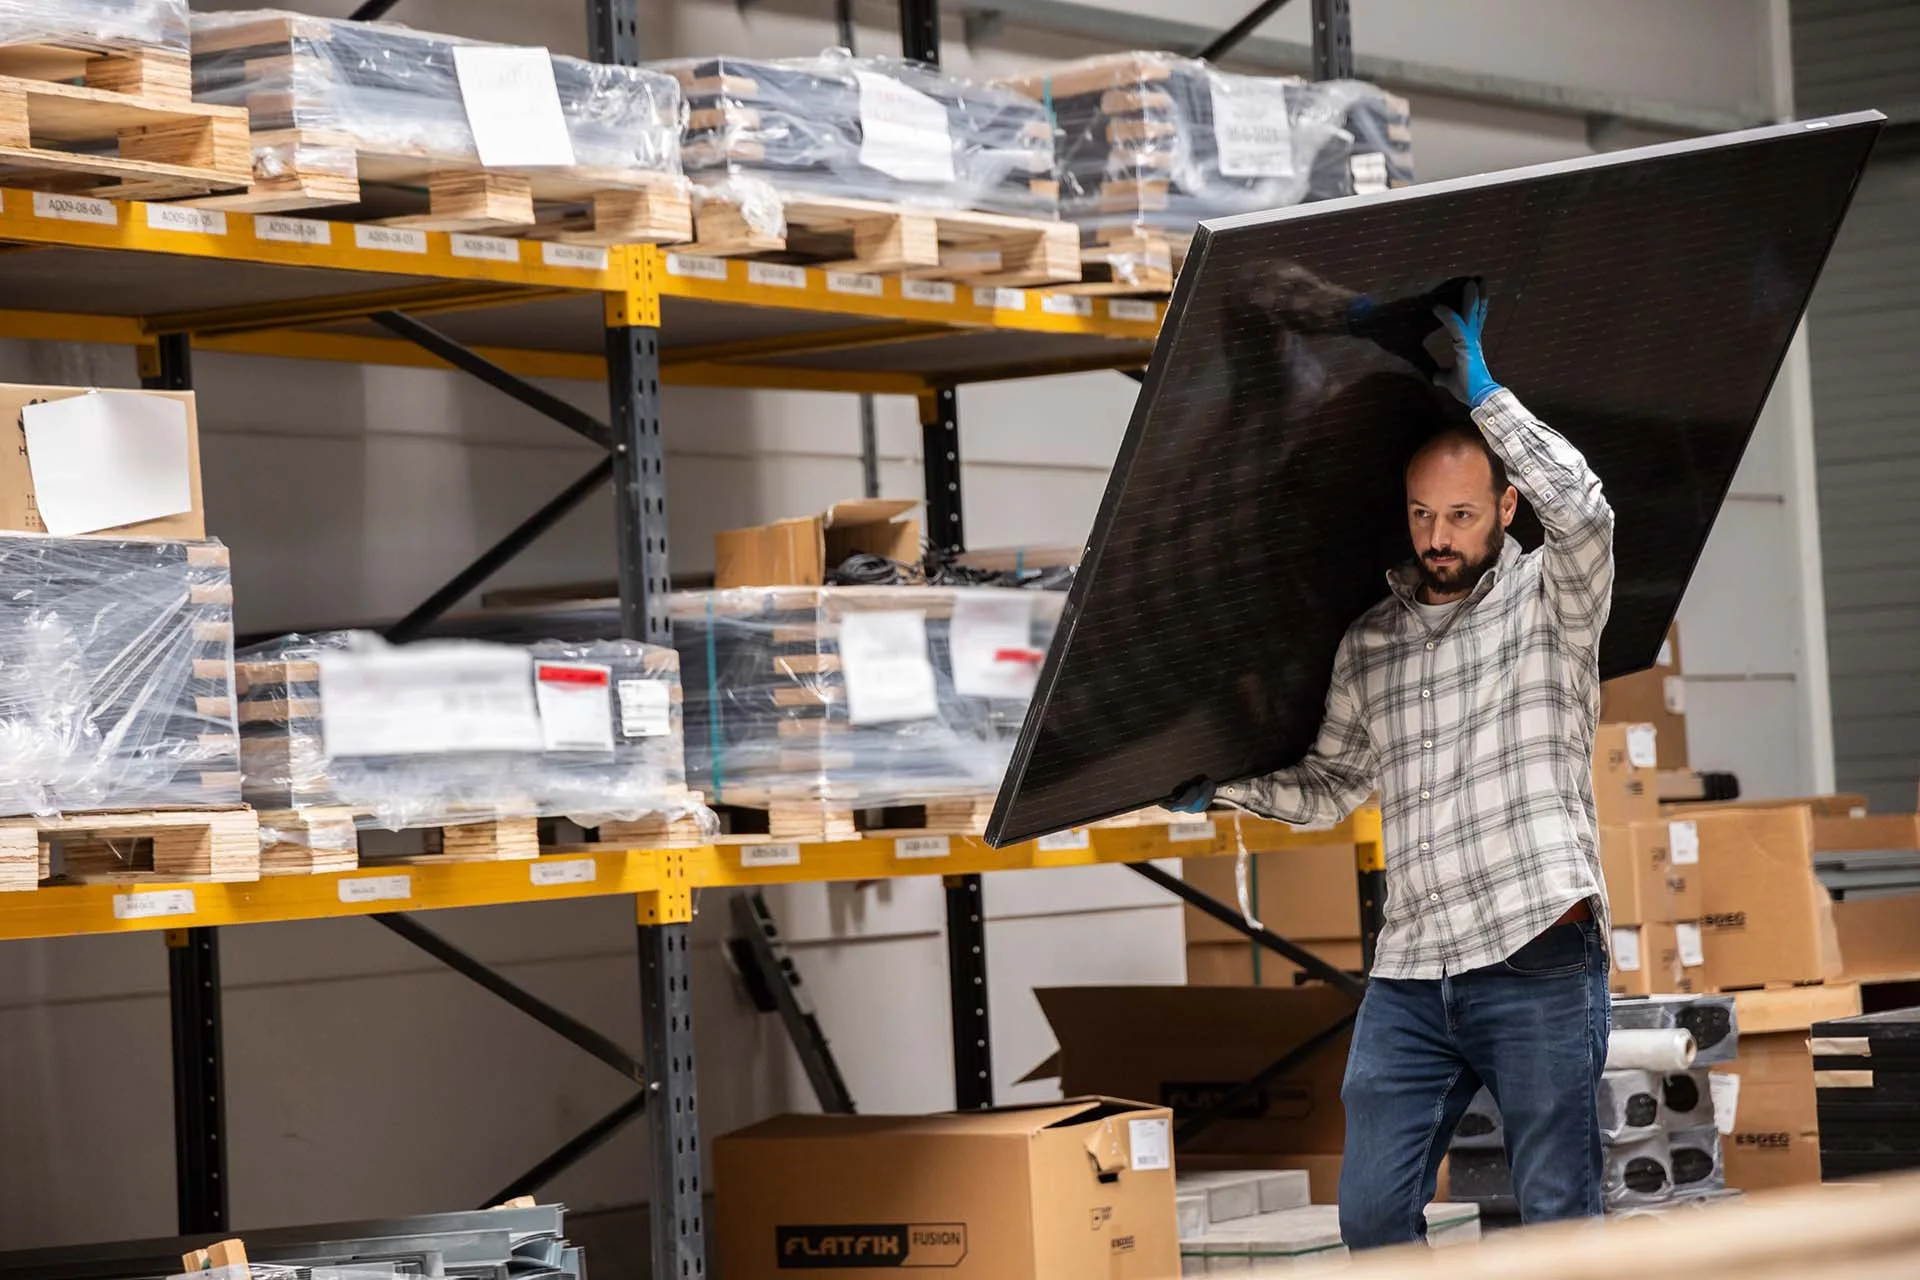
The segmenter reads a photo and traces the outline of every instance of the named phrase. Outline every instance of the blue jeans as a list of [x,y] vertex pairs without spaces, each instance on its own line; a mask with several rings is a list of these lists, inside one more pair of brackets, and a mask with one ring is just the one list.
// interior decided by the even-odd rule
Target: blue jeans
[[1597,1215],[1603,1211],[1603,1159],[1596,1100],[1610,1026],[1607,955],[1596,924],[1583,921],[1553,926],[1501,963],[1436,980],[1371,980],[1355,1025],[1342,1093],[1347,1137],[1339,1193],[1340,1227],[1345,1244],[1356,1250],[1425,1239],[1424,1205],[1434,1196],[1438,1165],[1465,1110],[1483,1082],[1500,1108],[1517,1200],[1526,1223]]

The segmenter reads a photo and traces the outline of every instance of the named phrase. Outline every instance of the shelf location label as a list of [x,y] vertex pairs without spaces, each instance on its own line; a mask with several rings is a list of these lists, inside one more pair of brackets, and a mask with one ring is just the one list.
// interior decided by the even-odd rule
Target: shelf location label
[[322,246],[331,244],[331,224],[326,221],[278,216],[255,215],[253,220],[255,237],[260,240]]
[[411,877],[407,875],[391,875],[389,876],[344,878],[338,882],[338,899],[346,905],[380,901],[404,901],[411,897]]
[[1046,314],[1080,317],[1090,317],[1092,313],[1091,299],[1077,295],[1053,293],[1044,293],[1042,297],[1042,309]]
[[427,236],[424,231],[364,224],[356,224],[354,230],[357,247],[370,250],[425,254],[428,247]]
[[825,274],[829,292],[858,296],[883,297],[883,282],[880,276],[846,272],[830,271]]
[[609,258],[607,249],[600,246],[543,242],[542,249],[543,262],[549,267],[604,271],[608,268]]
[[947,858],[951,854],[950,837],[943,835],[900,837],[895,839],[895,857],[902,860]]
[[174,205],[150,204],[145,206],[148,226],[153,229],[223,236],[227,234],[227,222],[225,213],[217,210],[206,210]]
[[542,857],[529,865],[530,882],[537,886],[548,886],[565,884],[590,883],[597,879],[597,863],[591,859],[549,860]]
[[1112,320],[1134,323],[1154,323],[1158,318],[1158,311],[1154,303],[1122,299],[1110,299],[1107,304],[1108,315]]
[[520,242],[507,238],[458,233],[449,236],[450,249],[454,257],[517,264],[520,260]]
[[696,255],[669,253],[666,258],[667,273],[671,276],[725,282],[728,278],[728,264],[725,259]]
[[131,920],[192,915],[196,910],[195,892],[189,888],[116,894],[113,898],[113,912],[116,919]]
[[1171,842],[1213,841],[1216,837],[1215,823],[1210,820],[1170,823],[1167,828],[1167,838]]
[[1037,848],[1044,852],[1060,852],[1086,850],[1090,847],[1090,837],[1086,828],[1074,828],[1041,837],[1036,841]]
[[1024,312],[1027,308],[1027,294],[1021,289],[976,287],[973,291],[973,302],[976,307],[998,310],[1010,310]]
[[33,197],[33,210],[36,217],[65,220],[112,226],[118,223],[117,211],[112,201],[79,196],[34,192]]
[[792,289],[804,289],[807,284],[805,268],[795,266],[751,261],[748,265],[748,279],[751,284]]
[[801,861],[801,850],[799,844],[789,843],[755,844],[741,846],[740,855],[741,866],[746,868],[792,866],[799,865]]
[[951,283],[910,279],[903,279],[900,286],[902,299],[927,303],[954,304],[957,297],[956,287]]

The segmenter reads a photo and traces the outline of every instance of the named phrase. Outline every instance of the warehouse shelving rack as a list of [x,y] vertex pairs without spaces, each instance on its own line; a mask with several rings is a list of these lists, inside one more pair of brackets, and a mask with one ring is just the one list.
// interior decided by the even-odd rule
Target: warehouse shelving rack
[[[957,389],[967,383],[1101,369],[1138,371],[1152,350],[1164,304],[1039,291],[904,289],[899,278],[849,279],[820,270],[687,257],[651,246],[591,247],[420,232],[378,235],[320,218],[181,213],[177,207],[48,199],[13,189],[0,191],[0,337],[135,346],[145,386],[191,389],[193,351],[463,370],[606,449],[608,456],[456,575],[388,634],[414,636],[554,523],[612,482],[624,634],[669,644],[665,474],[659,387],[672,384],[909,395],[920,403],[930,541],[953,552],[964,549]],[[1360,982],[1152,866],[1152,860],[1351,842],[1360,850],[1363,921],[1377,921],[1380,813],[1369,808],[1333,831],[1306,833],[1251,819],[1092,829],[1058,840],[994,851],[976,838],[951,836],[946,859],[903,861],[887,836],[801,845],[797,863],[749,868],[727,842],[671,850],[579,846],[527,862],[389,867],[234,884],[71,885],[0,897],[0,940],[164,930],[169,950],[179,1229],[184,1235],[228,1230],[217,930],[231,925],[370,916],[609,1064],[639,1088],[633,1097],[501,1191],[500,1200],[534,1190],[643,1112],[651,1148],[653,1274],[663,1280],[705,1275],[688,940],[697,889],[938,874],[946,877],[957,1106],[992,1104],[981,875],[995,870],[1124,864],[1316,975],[1357,995]],[[442,941],[405,912],[617,894],[636,902],[644,1045],[639,1060]],[[635,0],[585,0],[595,59],[637,63]],[[1318,70],[1341,75],[1348,49],[1345,0],[1313,0]],[[938,62],[937,0],[900,0],[904,54]],[[604,422],[543,390],[534,378],[606,381],[611,415]],[[1320,1036],[1262,1074],[1278,1074],[1330,1037]],[[393,0],[371,0],[356,17],[380,17]]]

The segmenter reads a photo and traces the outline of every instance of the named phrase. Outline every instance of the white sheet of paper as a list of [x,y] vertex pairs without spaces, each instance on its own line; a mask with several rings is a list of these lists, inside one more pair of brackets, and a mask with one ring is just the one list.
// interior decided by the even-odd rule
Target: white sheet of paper
[[1657,731],[1652,725],[1630,725],[1627,732],[1627,740],[1629,763],[1635,767],[1651,769],[1657,767]]
[[938,714],[937,688],[927,642],[924,613],[916,611],[851,612],[841,621],[839,642],[843,677],[847,691],[850,722],[856,725],[933,718]]
[[1740,1076],[1731,1072],[1715,1071],[1709,1074],[1709,1087],[1715,1119],[1715,1127],[1722,1136],[1732,1136],[1737,1123]]
[[193,508],[187,418],[185,404],[167,397],[105,391],[24,407],[22,415],[36,504],[49,533],[61,536],[83,534],[183,513]]
[[906,182],[951,183],[955,181],[953,146],[946,107],[937,100],[878,72],[855,72],[859,88],[859,109],[862,135],[858,160],[862,165]]
[[575,155],[558,94],[549,53],[543,48],[455,45],[453,52],[464,107],[482,165],[506,167],[572,166]]
[[1021,591],[994,593],[962,592],[956,596],[951,627],[951,648],[955,689],[959,696],[1029,700],[1036,685],[1043,652],[1035,648],[1032,641],[1032,598]]
[[625,738],[667,736],[672,732],[670,687],[666,682],[641,678],[622,679],[617,686],[621,716],[622,734]]
[[531,655],[525,649],[444,642],[368,652],[323,653],[319,658],[323,740],[329,757],[340,757],[496,751],[540,751],[543,747],[542,723],[533,688]]
[[1279,79],[1215,76],[1210,90],[1221,175],[1229,177],[1284,178],[1295,172],[1289,111],[1286,100],[1286,83]]
[[611,753],[614,745],[611,691],[611,669],[603,664],[539,662],[535,664],[535,690],[545,750]]
[[1623,972],[1637,972],[1641,967],[1639,930],[1635,928],[1614,928],[1611,932],[1613,965]]

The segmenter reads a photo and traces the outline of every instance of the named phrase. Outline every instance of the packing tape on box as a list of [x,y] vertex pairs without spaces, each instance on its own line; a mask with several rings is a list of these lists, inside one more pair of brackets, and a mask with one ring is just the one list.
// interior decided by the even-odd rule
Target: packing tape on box
[[1696,1046],[1692,1033],[1682,1028],[1645,1030],[1615,1030],[1610,1034],[1606,1062],[1607,1070],[1640,1070],[1658,1072],[1677,1072],[1689,1069],[1694,1061]]

